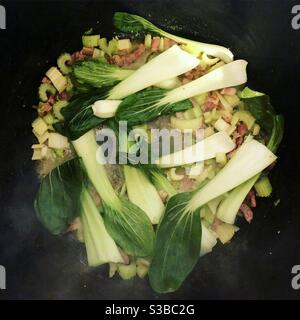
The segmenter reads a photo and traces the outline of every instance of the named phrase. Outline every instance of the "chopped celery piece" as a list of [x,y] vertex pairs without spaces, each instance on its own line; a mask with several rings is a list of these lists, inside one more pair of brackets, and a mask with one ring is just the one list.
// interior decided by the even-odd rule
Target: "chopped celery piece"
[[96,47],[98,46],[98,42],[100,38],[100,35],[83,35],[82,38],[82,43],[84,47]]
[[197,103],[201,106],[203,105],[208,95],[208,93],[204,93],[200,94],[194,97]]
[[239,105],[240,101],[239,97],[236,95],[225,95],[223,96],[225,100],[229,103],[232,108],[233,108]]
[[114,38],[115,39],[110,40],[108,44],[108,54],[111,55],[117,52],[118,50],[118,40]]
[[216,161],[219,165],[224,166],[227,162],[227,157],[225,153],[217,153],[216,156]]
[[130,39],[120,39],[122,40],[117,40],[117,49],[120,50],[128,50],[132,49],[132,45]]
[[49,133],[48,141],[48,145],[50,148],[57,149],[65,149],[69,147],[69,143],[67,138],[64,136],[58,133],[55,132],[51,133],[53,132]]
[[62,114],[61,113],[61,109],[67,106],[68,104],[68,102],[63,100],[59,101],[57,101],[53,106],[53,112],[55,117],[60,120],[64,120],[64,118]]
[[162,37],[161,36],[159,45],[158,49],[161,53],[164,49],[164,38]]
[[137,263],[133,262],[128,265],[122,264],[118,264],[118,272],[120,276],[123,280],[129,280],[135,277],[136,275],[136,264]]
[[67,80],[62,74],[56,67],[52,67],[47,71],[46,75],[51,81],[54,86],[58,91],[60,93],[66,89],[67,85]]
[[42,158],[41,149],[34,149],[33,152],[32,158],[30,159],[35,160],[41,160]]
[[231,124],[233,125],[237,124],[238,121],[241,121],[247,125],[248,130],[251,130],[255,122],[255,119],[249,111],[245,110],[240,110],[236,112],[235,112],[232,118]]
[[203,118],[202,117],[188,120],[184,119],[180,119],[176,117],[172,116],[170,120],[171,122],[171,127],[174,128],[181,130],[190,129],[195,130],[201,127],[203,120]]
[[36,119],[32,122],[32,127],[34,131],[38,136],[42,136],[48,129],[47,123],[41,118],[40,117]]
[[207,111],[209,112],[205,112],[203,115],[204,117],[204,121],[207,125],[208,124],[212,121],[212,116],[211,112]]
[[172,181],[181,181],[184,177],[184,175],[178,174],[176,172],[176,168],[172,168],[168,170],[167,174],[168,178]]
[[187,120],[192,120],[190,119],[198,118],[203,114],[201,108],[199,106],[195,106],[197,107],[194,107],[185,111],[183,114],[184,114],[184,118]]
[[101,50],[108,54],[108,48],[107,39],[105,38],[100,38],[98,42],[98,44]]
[[231,224],[224,223],[222,224],[217,224],[215,228],[215,231],[219,238],[222,244],[225,244],[231,240],[237,230],[235,226]]
[[150,49],[152,44],[152,38],[151,34],[147,34],[145,37],[144,44],[146,48],[146,49]]
[[204,129],[204,138],[206,138],[214,134],[215,132],[213,127],[208,127]]
[[252,134],[255,136],[259,134],[260,130],[260,126],[258,124],[254,124],[252,131]]
[[207,205],[206,205],[201,208],[201,217],[207,221],[210,225],[213,224],[215,217],[215,216]]
[[39,97],[42,102],[46,102],[48,99],[49,95],[54,95],[56,94],[56,90],[54,86],[48,83],[42,83],[39,87],[38,94],[39,92]]
[[51,113],[49,113],[43,117],[43,119],[48,125],[52,125],[55,121],[55,119]]
[[221,118],[220,118],[215,122],[214,126],[216,130],[220,132],[222,131],[226,131],[228,130],[230,126],[226,121]]
[[68,53],[62,53],[57,60],[57,64],[62,73],[65,75],[71,72],[72,70],[72,68],[66,64],[67,62],[71,61],[71,55]]
[[266,176],[262,176],[255,184],[254,186],[258,196],[261,197],[268,197],[271,195],[272,191],[272,186],[268,177]]

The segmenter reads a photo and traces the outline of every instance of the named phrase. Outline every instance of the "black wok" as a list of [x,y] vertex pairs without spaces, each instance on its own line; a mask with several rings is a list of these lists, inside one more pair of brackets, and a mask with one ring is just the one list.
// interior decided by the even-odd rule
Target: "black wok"
[[[1,140],[0,173],[0,265],[5,266],[7,274],[7,290],[0,290],[0,299],[149,299],[153,298],[170,299],[289,299],[300,298],[300,290],[294,290],[291,285],[292,267],[300,264],[300,184],[299,148],[300,106],[299,102],[300,30],[294,30],[291,25],[293,1],[235,1],[222,0],[131,1],[13,1],[2,2],[6,9],[7,30],[0,30],[0,123]],[[63,51],[74,51],[81,46],[81,34],[92,26],[103,35],[109,36],[112,32],[112,12],[121,10],[136,13],[150,18],[154,23],[179,34],[230,47],[236,56],[249,60],[249,86],[269,94],[276,109],[285,115],[286,125],[285,136],[279,152],[279,161],[271,176],[274,192],[271,198],[259,201],[252,225],[244,223],[231,244],[217,247],[214,252],[202,258],[180,290],[173,294],[157,295],[150,288],[147,280],[135,280],[124,282],[117,278],[112,280],[107,277],[107,269],[103,267],[91,269],[86,266],[84,249],[71,236],[53,237],[36,220],[33,208],[33,200],[38,187],[38,180],[31,157],[30,146],[33,142],[30,124],[35,115],[30,106],[36,102],[36,90],[39,81],[48,67],[55,63],[56,57]],[[276,199],[281,200],[277,207],[273,204]]]

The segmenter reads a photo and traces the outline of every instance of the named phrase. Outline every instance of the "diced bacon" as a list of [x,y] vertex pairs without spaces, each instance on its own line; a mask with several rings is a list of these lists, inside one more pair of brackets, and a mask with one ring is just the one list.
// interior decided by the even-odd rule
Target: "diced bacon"
[[248,130],[246,124],[242,123],[240,123],[237,127],[237,132],[242,136],[244,136],[247,132]]
[[242,213],[247,222],[250,223],[252,221],[253,217],[253,212],[252,210],[247,204],[243,203],[240,208],[240,210]]
[[181,192],[184,192],[190,190],[193,186],[194,183],[192,179],[191,179],[186,176],[180,181],[180,187],[179,187]]
[[153,37],[151,45],[151,51],[157,51],[160,43],[160,37]]
[[190,80],[194,80],[200,77],[205,74],[205,68],[204,70],[202,66],[197,66],[197,67],[189,71],[184,74],[184,77]]
[[121,67],[127,66],[133,63],[141,57],[145,51],[145,46],[142,44],[140,44],[137,49],[130,53],[128,53],[120,55],[113,55],[109,60],[110,63],[115,64]]
[[56,100],[55,96],[51,95],[53,96],[50,96],[47,102],[48,104],[53,105],[56,101]]
[[51,104],[47,102],[48,103],[43,104],[41,108],[41,112],[43,112],[47,113],[51,111],[52,110],[52,106]]
[[94,48],[84,47],[83,48],[80,53],[83,55],[88,56],[93,56],[94,50]]
[[256,208],[256,198],[255,193],[252,189],[248,194],[247,196],[247,200],[250,204],[250,206],[254,208],[255,206]]
[[237,91],[236,89],[231,87],[232,88],[225,88],[221,90],[221,94],[223,95],[227,95],[231,96],[235,95]]
[[70,99],[70,95],[65,91],[63,91],[63,92],[59,94],[59,99],[62,100],[68,101]]
[[241,144],[242,146],[243,141],[243,137],[239,136],[241,137],[239,137],[235,140],[236,146],[236,150]]
[[182,83],[183,85],[188,83],[192,81],[192,80],[187,79],[189,78],[183,78]]
[[212,94],[208,96],[205,101],[203,107],[204,112],[207,112],[212,110],[218,107],[219,101],[219,99],[217,95]]
[[51,82],[51,80],[47,77],[46,76],[42,79],[42,83],[46,83],[50,84]]

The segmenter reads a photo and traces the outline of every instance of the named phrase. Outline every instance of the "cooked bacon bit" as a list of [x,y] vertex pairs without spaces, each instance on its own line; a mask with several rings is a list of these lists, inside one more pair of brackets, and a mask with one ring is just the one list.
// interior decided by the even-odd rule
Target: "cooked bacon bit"
[[63,92],[59,94],[59,99],[62,100],[68,101],[70,99],[70,95],[65,91],[63,91]]
[[246,125],[247,124],[241,123],[237,126],[237,132],[242,136],[243,136],[247,133],[248,129]]
[[160,190],[159,193],[159,195],[162,201],[165,202],[166,202],[168,195],[168,193],[164,190]]
[[56,100],[55,96],[51,95],[53,96],[50,96],[47,102],[48,104],[53,105],[56,101]]
[[183,78],[182,83],[183,85],[188,83],[192,81],[192,80],[187,79],[189,78]]
[[41,108],[40,107],[40,112],[43,113],[47,113],[51,111],[52,110],[52,106],[51,104],[47,102],[48,103],[43,104]]
[[242,146],[243,141],[243,137],[238,137],[235,141],[236,145],[236,150],[241,144]]
[[77,218],[72,222],[74,223],[70,224],[66,231],[66,233],[71,232],[73,232],[77,230],[81,227],[81,222],[79,218]]
[[231,159],[233,157],[237,150],[236,149],[232,151],[227,154],[228,159]]
[[194,183],[192,179],[191,179],[186,176],[180,181],[180,187],[179,187],[181,192],[184,192],[190,190],[193,186]]
[[252,189],[248,194],[246,200],[247,198],[247,202],[249,202],[251,207],[254,207],[252,208],[256,207],[256,196],[254,191]]
[[142,44],[140,44],[137,49],[130,53],[125,54],[121,55],[113,55],[109,60],[110,63],[115,64],[121,67],[127,66],[131,64],[140,58],[143,54],[145,50],[145,46]]
[[151,51],[157,51],[160,43],[160,37],[153,37],[151,45]]
[[80,53],[83,55],[88,56],[92,56],[94,52],[94,48],[84,47],[83,48]]
[[221,94],[223,95],[227,95],[232,96],[236,94],[237,90],[234,88],[224,88],[223,90],[222,88]]
[[218,96],[214,94],[210,94],[206,99],[204,103],[203,108],[204,112],[207,112],[212,110],[218,107],[219,102],[219,98]]
[[71,65],[75,63],[77,61],[84,60],[86,58],[86,54],[85,56],[80,50],[80,52],[78,51],[76,52],[75,52],[71,55],[71,59],[68,64]]
[[50,84],[51,82],[49,78],[45,76],[42,80],[41,82],[44,83],[46,83]]
[[197,66],[197,67],[189,71],[184,74],[184,77],[190,80],[194,80],[200,77],[205,74],[205,68],[204,70],[202,66]]
[[253,218],[253,212],[249,206],[247,204],[243,203],[240,208],[240,210],[242,213],[244,217],[248,223],[252,223],[251,222]]

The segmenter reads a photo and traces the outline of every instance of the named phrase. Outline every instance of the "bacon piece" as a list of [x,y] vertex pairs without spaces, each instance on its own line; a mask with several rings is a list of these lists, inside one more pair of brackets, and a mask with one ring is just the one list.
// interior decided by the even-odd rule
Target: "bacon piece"
[[51,105],[53,105],[56,101],[56,99],[54,95],[53,95],[49,97],[47,103]]
[[197,66],[197,67],[189,71],[184,74],[184,77],[190,80],[194,80],[200,77],[205,74],[205,68],[204,70],[202,66]]
[[247,124],[241,123],[237,126],[237,132],[242,136],[243,136],[247,133],[248,129],[246,125]]
[[223,95],[227,95],[231,96],[235,95],[237,91],[236,89],[231,87],[232,88],[225,88],[221,90],[221,94]]
[[160,43],[160,37],[153,37],[151,45],[151,51],[157,51]]
[[256,196],[254,191],[252,190],[248,193],[247,197],[247,201],[251,204],[249,205],[254,208],[255,206],[256,208]]
[[94,50],[94,48],[84,47],[83,48],[80,52],[82,55],[87,56],[93,56]]
[[252,223],[251,222],[253,218],[253,212],[252,210],[247,204],[243,203],[240,208],[240,210],[242,213],[244,217],[248,223]]
[[65,91],[63,91],[63,92],[59,94],[59,99],[62,100],[68,101],[70,99],[70,95]]
[[188,191],[192,188],[194,183],[192,179],[191,179],[186,176],[180,181],[180,191],[183,192]]
[[145,48],[144,44],[140,44],[137,48],[137,49],[130,53],[125,54],[121,55],[113,55],[109,60],[110,63],[118,65],[120,67],[128,66],[140,58],[143,54],[145,50]]
[[218,107],[219,102],[219,98],[218,96],[214,94],[210,94],[206,99],[203,106],[204,112],[207,112],[212,110]]
[[50,84],[51,82],[51,80],[47,77],[45,76],[42,80],[41,82],[43,83],[47,83]]

